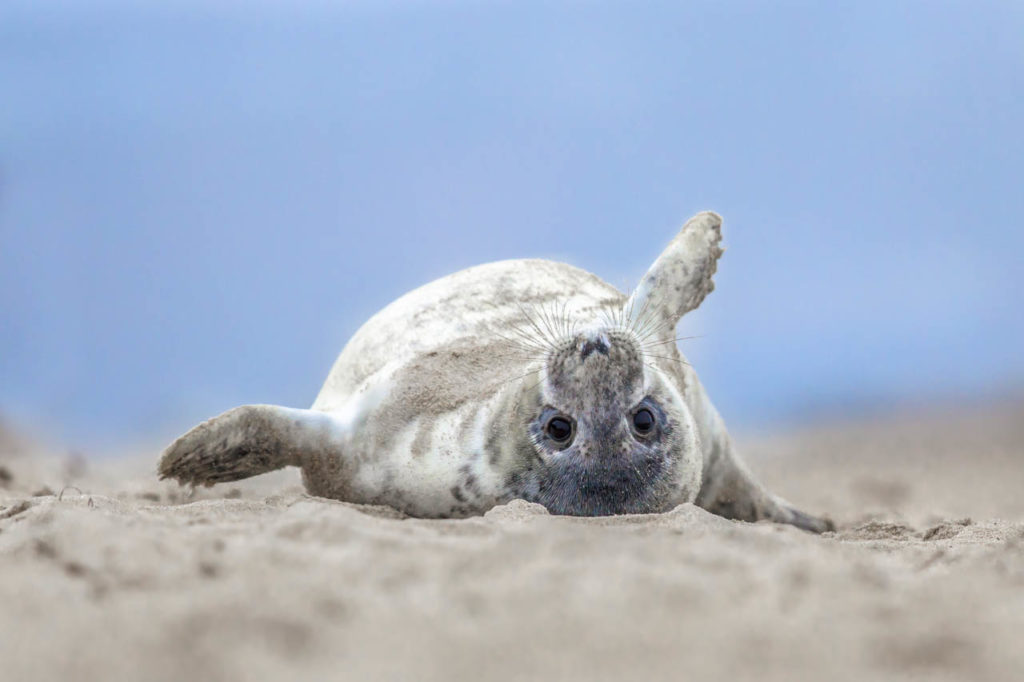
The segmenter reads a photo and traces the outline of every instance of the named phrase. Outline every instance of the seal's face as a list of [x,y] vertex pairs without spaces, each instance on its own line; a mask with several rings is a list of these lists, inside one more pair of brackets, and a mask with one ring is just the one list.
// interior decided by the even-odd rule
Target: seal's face
[[542,504],[555,514],[600,515],[657,511],[669,502],[670,491],[676,487],[681,445],[676,433],[684,421],[678,411],[686,409],[663,384],[660,373],[645,365],[642,351],[632,332],[608,328],[593,330],[574,336],[557,346],[547,357],[535,409],[526,428],[536,456],[528,474],[520,476],[525,496]]

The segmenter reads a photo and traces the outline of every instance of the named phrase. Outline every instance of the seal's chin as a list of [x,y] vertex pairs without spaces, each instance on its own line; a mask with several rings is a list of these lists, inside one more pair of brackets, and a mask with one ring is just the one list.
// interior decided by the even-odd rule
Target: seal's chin
[[552,465],[541,478],[537,501],[543,505],[553,514],[583,516],[600,516],[656,512],[660,510],[658,491],[661,482],[664,466],[660,459],[651,459],[640,462],[624,461],[583,463],[578,461],[564,462]]

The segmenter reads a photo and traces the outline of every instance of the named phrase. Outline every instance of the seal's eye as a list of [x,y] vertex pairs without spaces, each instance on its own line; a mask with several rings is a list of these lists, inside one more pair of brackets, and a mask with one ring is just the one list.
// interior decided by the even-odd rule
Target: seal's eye
[[635,413],[633,417],[633,423],[634,427],[638,433],[643,434],[649,433],[653,429],[655,422],[652,412],[648,409],[644,408]]
[[572,435],[572,425],[570,421],[564,417],[556,416],[548,421],[545,427],[545,431],[550,438],[560,444],[567,444]]

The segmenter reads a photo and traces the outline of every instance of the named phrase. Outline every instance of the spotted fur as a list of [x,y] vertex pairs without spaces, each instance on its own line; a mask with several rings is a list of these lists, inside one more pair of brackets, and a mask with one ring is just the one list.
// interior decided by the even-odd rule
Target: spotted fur
[[[348,341],[309,411],[269,406],[243,406],[200,425],[176,441],[163,453],[159,474],[187,483],[211,485],[291,465],[300,467],[309,493],[360,503],[387,504],[415,517],[472,516],[516,497],[541,503],[554,513],[580,515],[661,512],[688,501],[733,518],[751,521],[766,518],[822,532],[830,522],[798,512],[760,486],[737,458],[721,420],[674,341],[678,318],[699,305],[710,290],[720,251],[720,217],[704,212],[688,222],[628,297],[595,276],[568,265],[540,260],[503,261],[461,271],[412,291],[377,313]],[[572,425],[571,439],[556,440],[550,427],[553,415]],[[653,426],[641,434],[634,418],[642,409]]]

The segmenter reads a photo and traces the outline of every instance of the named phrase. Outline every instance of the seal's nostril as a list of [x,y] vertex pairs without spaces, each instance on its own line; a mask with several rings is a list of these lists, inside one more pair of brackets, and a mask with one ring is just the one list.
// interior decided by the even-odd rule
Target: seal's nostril
[[607,340],[602,334],[596,338],[584,340],[579,346],[581,357],[584,360],[595,351],[608,356],[609,348]]

